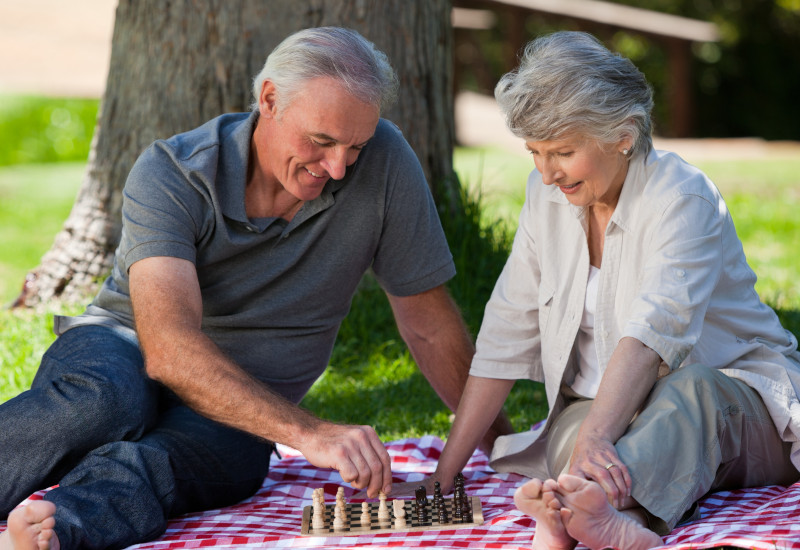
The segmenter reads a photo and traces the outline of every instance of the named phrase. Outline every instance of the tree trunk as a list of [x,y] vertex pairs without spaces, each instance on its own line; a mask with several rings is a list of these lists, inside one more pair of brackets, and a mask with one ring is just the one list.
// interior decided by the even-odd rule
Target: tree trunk
[[114,251],[120,237],[122,189],[131,166],[142,150],[155,140],[194,128],[221,113],[249,110],[252,79],[259,71],[269,53],[285,36],[304,28],[329,25],[353,27],[387,54],[400,79],[399,101],[385,116],[399,125],[420,159],[437,203],[450,210],[457,203],[458,185],[452,170],[454,127],[452,96],[452,41],[450,21],[450,0],[188,0],[119,0],[113,36],[109,75],[85,176],[73,209],[40,266],[29,274],[16,306],[37,306],[55,300],[74,302],[87,299],[110,270]]

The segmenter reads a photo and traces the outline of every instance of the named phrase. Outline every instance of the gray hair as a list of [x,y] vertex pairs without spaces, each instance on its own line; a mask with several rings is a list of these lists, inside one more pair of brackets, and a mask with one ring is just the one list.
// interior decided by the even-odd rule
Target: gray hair
[[632,137],[634,150],[648,151],[652,146],[651,132],[652,90],[644,76],[630,60],[610,51],[591,35],[583,32],[562,31],[535,39],[526,46],[519,67],[503,76],[495,88],[495,97],[506,118],[509,129],[517,136],[530,141],[558,140],[573,135],[596,140],[601,144],[615,144],[628,135]]
[[351,95],[364,102],[375,105],[382,111],[393,103],[397,97],[398,79],[385,54],[354,30],[336,27],[319,27],[299,31],[284,39],[269,55],[262,70],[254,79],[253,86],[254,103],[252,109],[257,110],[263,82],[268,79],[275,85],[278,94],[277,103],[282,106],[288,105],[307,81],[320,77],[329,77],[338,80]]

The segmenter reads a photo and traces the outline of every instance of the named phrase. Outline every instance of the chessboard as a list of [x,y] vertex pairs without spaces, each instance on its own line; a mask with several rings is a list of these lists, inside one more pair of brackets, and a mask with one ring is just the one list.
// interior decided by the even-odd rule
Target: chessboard
[[[361,525],[362,504],[351,502],[345,504],[345,514],[344,527],[337,529],[333,528],[334,504],[326,504],[324,508],[324,528],[312,528],[313,505],[306,506],[303,511],[301,535],[306,536],[354,536],[366,534],[372,534],[467,528],[483,524],[484,520],[479,496],[468,497],[471,505],[471,517],[456,518],[452,498],[445,498],[442,504],[447,510],[447,520],[443,523],[439,521],[438,509],[433,505],[433,499],[427,499],[427,521],[419,521],[414,500],[387,501],[389,512],[389,518],[385,520],[378,520],[378,503],[371,503],[369,507],[370,520],[369,525]],[[396,527],[395,506],[401,506],[405,511],[405,525]]]

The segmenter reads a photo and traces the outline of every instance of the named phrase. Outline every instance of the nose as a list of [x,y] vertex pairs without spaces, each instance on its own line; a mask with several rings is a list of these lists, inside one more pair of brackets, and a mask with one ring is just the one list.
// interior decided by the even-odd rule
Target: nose
[[331,147],[326,153],[325,157],[321,162],[322,165],[332,179],[338,180],[343,178],[348,164],[347,152],[347,148],[343,147]]
[[557,182],[563,177],[563,173],[560,169],[560,167],[554,159],[547,158],[543,158],[536,161],[536,166],[542,176],[543,183],[546,185],[551,185]]

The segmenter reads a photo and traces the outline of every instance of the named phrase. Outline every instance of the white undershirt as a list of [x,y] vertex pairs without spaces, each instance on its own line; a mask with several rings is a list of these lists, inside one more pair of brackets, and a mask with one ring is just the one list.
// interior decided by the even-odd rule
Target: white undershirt
[[598,362],[594,336],[594,321],[597,301],[598,285],[600,269],[590,265],[590,272],[586,290],[583,313],[577,338],[579,371],[571,386],[574,391],[583,396],[594,399],[597,393],[603,373]]

